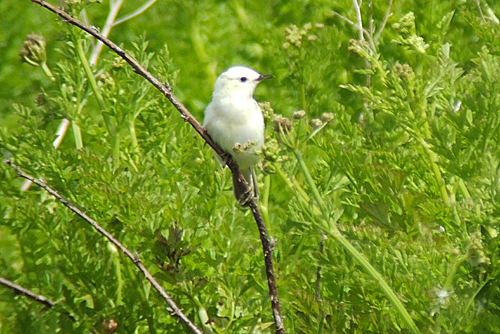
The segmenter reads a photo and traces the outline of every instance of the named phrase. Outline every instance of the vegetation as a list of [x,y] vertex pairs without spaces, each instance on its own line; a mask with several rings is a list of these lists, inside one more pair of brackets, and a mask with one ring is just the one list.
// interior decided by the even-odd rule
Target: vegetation
[[[274,245],[273,258],[281,306],[287,333],[500,333],[500,38],[500,2],[483,0],[449,1],[366,1],[357,10],[355,1],[251,1],[175,0],[155,3],[149,9],[111,29],[110,38],[131,54],[156,77],[167,82],[190,111],[201,121],[217,75],[231,65],[246,65],[276,78],[260,84],[254,97],[263,104],[268,137],[259,174],[261,208]],[[259,234],[249,210],[238,206],[232,194],[230,172],[221,168],[207,145],[181,118],[170,102],[112,52],[104,48],[93,67],[89,65],[95,42],[76,27],[63,23],[53,13],[26,1],[0,1],[0,87],[0,153],[30,174],[41,179],[88,214],[137,255],[185,313],[204,333],[273,333],[274,329]],[[49,308],[0,286],[0,333],[112,333],[116,322],[116,333],[183,333],[189,330],[169,313],[165,304],[130,261],[87,224],[36,185],[22,191],[23,181],[6,163],[0,165],[0,276],[57,303]],[[110,10],[107,2],[88,1],[66,1],[65,10],[80,18],[83,9],[90,24],[102,27]],[[62,120],[70,120],[62,142],[54,144]],[[124,1],[118,17],[134,12],[138,5]]]

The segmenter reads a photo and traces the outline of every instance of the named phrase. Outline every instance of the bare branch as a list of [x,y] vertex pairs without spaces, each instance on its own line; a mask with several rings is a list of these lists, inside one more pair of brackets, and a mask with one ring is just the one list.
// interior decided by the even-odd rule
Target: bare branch
[[[113,26],[114,26],[114,22],[124,0],[110,0],[110,11],[106,20],[105,26],[102,31],[102,35],[106,37],[108,36]],[[95,65],[100,54],[102,50],[103,44],[100,40],[93,50],[90,60],[90,65]]]
[[24,295],[25,296],[35,301],[44,305],[49,308],[54,306],[55,304],[56,303],[51,300],[44,297],[45,296],[38,295],[25,288],[22,287],[2,277],[0,277],[0,283],[14,291],[15,293]]
[[264,220],[255,200],[253,200],[248,204],[253,214],[258,227],[259,233],[261,240],[263,251],[269,292],[275,325],[277,334],[284,334],[286,333],[281,312],[280,307],[273,267],[272,256],[272,248],[273,248],[269,239],[267,229],[265,225]]
[[340,14],[335,11],[330,12],[335,15],[348,23],[353,26],[357,28],[359,27],[352,21],[346,17]]
[[[359,26],[355,23],[346,17],[334,11],[331,11],[331,13],[343,20],[347,22],[347,23],[351,25],[357,30],[359,29]],[[365,36],[369,36],[369,32],[365,29],[362,28],[362,32]]]
[[[102,42],[126,61],[133,68],[135,72],[143,77],[159,90],[173,105],[179,112],[182,119],[190,124],[214,151],[220,156],[224,158],[227,154],[217,145],[202,126],[172,92],[171,86],[167,83],[163,84],[144,68],[132,57],[110,40],[105,37],[96,30],[83,24],[65,12],[42,0],[30,0],[44,7],[62,17],[66,22],[76,26],[85,31]],[[258,227],[263,249],[271,303],[276,330],[277,334],[285,334],[282,315],[280,309],[272,261],[272,249],[262,215],[257,205],[256,199],[252,198],[248,205],[253,214]],[[227,165],[233,173],[239,173],[237,163],[232,159],[226,159]],[[247,191],[250,192],[250,188],[247,182],[242,182]],[[240,178],[244,180],[244,177],[240,174]]]
[[[161,92],[174,106],[180,113],[183,120],[191,125],[213,149],[218,155],[223,155],[224,151],[214,142],[202,126],[172,92],[169,83],[163,84],[148,71],[138,63],[138,61],[129,55],[122,49],[113,42],[105,37],[96,29],[85,25],[67,13],[45,1],[41,0],[30,0],[44,7],[63,18],[66,23],[69,23],[78,27],[102,42],[121,57],[133,68],[135,72],[143,77]],[[227,164],[232,171],[238,165],[230,158]]]
[[390,16],[392,16],[392,12],[391,12],[393,0],[389,0],[389,1],[386,13],[381,25],[378,30],[373,39],[375,45],[379,44],[378,43],[378,39],[379,39],[381,34],[384,29],[387,22]]
[[485,21],[485,17],[482,10],[481,5],[479,0],[474,0],[475,3],[478,8],[481,18],[483,22]]
[[[16,294],[20,294],[25,296],[41,304],[47,306],[45,307],[50,308],[56,305],[56,303],[49,299],[41,295],[36,294],[31,291],[16,284],[0,276],[0,283],[10,289]],[[73,316],[66,312],[63,312],[63,314],[67,315],[71,320],[75,322],[77,320]]]
[[128,257],[137,267],[141,271],[145,277],[158,292],[163,299],[167,302],[169,312],[174,316],[178,318],[188,326],[191,331],[197,334],[203,334],[189,318],[180,310],[172,299],[149,272],[137,256],[136,256],[124,246],[113,236],[105,230],[95,221],[74,205],[60,195],[54,190],[45,184],[43,181],[36,179],[25,173],[16,165],[9,160],[4,162],[15,169],[19,177],[29,180],[42,188],[55,198],[61,203],[83,219],[88,223],[96,230],[105,237]]
[[113,27],[114,27],[124,22],[137,16],[141,14],[154,4],[157,0],[150,0],[142,6],[132,13],[122,18],[121,18],[113,23]]
[[364,39],[363,33],[364,29],[363,29],[361,12],[360,7],[357,1],[358,0],[353,0],[353,3],[356,11],[357,19],[357,24],[359,32],[359,39],[362,40]]
[[[318,266],[317,269],[316,274],[315,295],[315,299],[318,303],[322,300],[321,285],[321,266]],[[320,254],[323,254],[324,250],[324,242],[327,238],[325,233],[321,230],[320,229],[321,237],[319,250]]]
[[374,27],[373,10],[373,0],[370,0],[368,4],[369,10],[369,29],[370,36],[373,36],[374,31]]

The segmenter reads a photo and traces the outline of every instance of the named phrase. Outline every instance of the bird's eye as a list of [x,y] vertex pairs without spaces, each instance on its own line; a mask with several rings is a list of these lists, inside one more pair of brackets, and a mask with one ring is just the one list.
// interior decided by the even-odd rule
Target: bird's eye
[[248,79],[245,77],[241,77],[240,80],[242,82],[246,82]]

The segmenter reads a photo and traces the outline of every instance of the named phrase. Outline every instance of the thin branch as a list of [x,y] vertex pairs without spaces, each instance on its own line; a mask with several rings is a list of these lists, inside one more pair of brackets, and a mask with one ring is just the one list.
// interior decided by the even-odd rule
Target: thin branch
[[277,334],[284,334],[286,333],[281,312],[280,307],[273,267],[272,256],[272,245],[269,239],[267,229],[262,215],[254,198],[249,204],[249,206],[253,214],[258,227],[259,233],[261,240],[263,251],[269,292],[275,325]]
[[48,186],[42,181],[34,178],[24,172],[16,165],[9,160],[6,160],[5,163],[15,169],[19,177],[29,180],[42,188],[55,198],[61,203],[83,219],[102,235],[106,237],[109,241],[124,253],[137,267],[141,271],[145,277],[158,292],[163,299],[167,302],[169,312],[178,318],[188,326],[191,331],[197,334],[203,334],[177,306],[170,296],[166,292],[150,273],[143,264],[140,259],[119,242],[116,238],[105,230],[95,221],[74,205],[60,195],[54,190]]
[[481,18],[483,22],[485,21],[485,17],[482,10],[481,5],[479,0],[476,0],[474,1],[476,5],[478,8]]
[[[69,23],[76,26],[102,42],[121,57],[133,68],[135,72],[143,77],[161,92],[174,106],[180,113],[182,119],[190,124],[211,147],[218,155],[222,156],[226,153],[214,142],[206,131],[201,125],[187,109],[172,92],[172,89],[168,83],[163,84],[148,71],[138,63],[139,62],[128,54],[113,42],[105,37],[97,29],[85,25],[67,13],[45,1],[41,0],[30,0],[35,3],[36,3],[62,17],[66,23]],[[227,165],[232,170],[238,166],[232,159],[228,159]]]
[[22,287],[2,277],[0,277],[0,283],[5,286],[11,289],[14,293],[23,295],[35,301],[44,305],[49,308],[54,306],[56,304],[52,300],[48,299],[41,295],[38,295],[25,288]]
[[359,27],[352,21],[346,17],[342,15],[335,11],[330,12],[335,15],[348,23],[353,26],[357,28]]
[[[105,26],[102,31],[102,35],[106,37],[109,35],[110,31],[114,25],[114,22],[123,3],[123,0],[110,0],[110,11],[106,20]],[[103,47],[103,42],[99,41],[93,50],[90,60],[90,65],[95,65]]]
[[391,12],[393,0],[389,0],[389,1],[386,13],[381,25],[378,30],[373,39],[375,45],[379,44],[378,43],[378,39],[379,39],[382,32],[383,31],[390,16],[392,16],[392,12]]
[[[347,22],[347,23],[351,25],[357,30],[359,30],[359,25],[358,25],[346,17],[342,15],[335,11],[331,11],[331,13],[343,20]],[[369,32],[366,29],[362,28],[362,33],[366,36],[368,37],[369,36]]]
[[[317,269],[316,274],[315,295],[315,299],[317,302],[321,302],[322,298],[321,287],[321,266],[318,266]],[[319,250],[320,254],[323,254],[324,250],[324,242],[327,238],[327,237],[323,230],[320,230],[321,233],[321,237]]]
[[[0,283],[10,289],[16,294],[20,294],[25,296],[41,304],[46,306],[47,308],[51,308],[57,304],[49,299],[41,295],[36,294],[31,291],[16,284],[0,276]],[[74,323],[76,320],[72,315],[67,312],[61,312],[70,318]]]
[[359,39],[362,40],[364,39],[363,33],[364,29],[363,29],[361,12],[360,7],[357,1],[358,0],[353,0],[353,2],[356,12],[357,20],[357,24],[359,32]]
[[373,0],[370,0],[368,4],[369,10],[369,30],[370,36],[373,36],[374,31],[374,27],[373,10]]
[[[163,84],[144,68],[132,57],[110,40],[105,37],[96,30],[83,24],[65,12],[42,0],[30,0],[44,7],[62,17],[66,22],[74,25],[85,31],[102,42],[126,61],[133,68],[135,72],[143,77],[159,90],[172,104],[179,112],[182,119],[190,124],[213,150],[222,158],[226,158],[227,154],[217,145],[206,131],[187,109],[172,92],[172,88],[167,82]],[[252,212],[256,221],[261,239],[265,261],[266,271],[273,314],[277,334],[285,334],[282,315],[280,309],[272,261],[272,249],[262,215],[257,205],[256,199],[252,198],[248,205]],[[239,173],[237,163],[232,159],[224,159],[233,173]],[[246,180],[242,183],[248,193],[250,188]],[[244,180],[244,177],[240,174],[240,179]]]
[[113,27],[114,27],[124,22],[137,16],[141,14],[154,4],[157,0],[150,0],[142,6],[132,13],[124,17],[117,20],[113,23]]
[[[372,4],[371,1],[369,4],[370,8],[369,31],[363,28],[362,18],[360,5],[357,0],[353,0],[353,4],[355,8],[357,20],[357,24],[349,20],[358,30],[359,36],[358,35],[359,40],[365,40],[364,36],[366,35],[366,37],[369,42],[373,40],[373,32],[372,11],[373,9],[371,8]],[[367,74],[366,79],[366,87],[371,87],[371,78],[370,74]],[[365,63],[367,68],[371,68],[370,62],[365,58]],[[375,48],[373,46],[373,52],[375,52]],[[365,101],[365,107],[367,104]]]

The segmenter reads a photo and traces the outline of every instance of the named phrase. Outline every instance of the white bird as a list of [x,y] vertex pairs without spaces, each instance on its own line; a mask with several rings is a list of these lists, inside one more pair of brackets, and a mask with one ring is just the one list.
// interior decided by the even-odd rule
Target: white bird
[[215,82],[212,100],[206,108],[203,126],[216,143],[236,161],[240,171],[251,188],[250,194],[245,191],[237,176],[233,174],[233,188],[235,197],[241,205],[245,206],[251,198],[259,196],[253,166],[259,162],[259,156],[255,151],[261,148],[264,143],[264,119],[261,108],[253,97],[253,93],[260,82],[265,79],[272,78],[272,75],[262,75],[250,68],[242,66],[236,66],[230,68],[221,74]]

